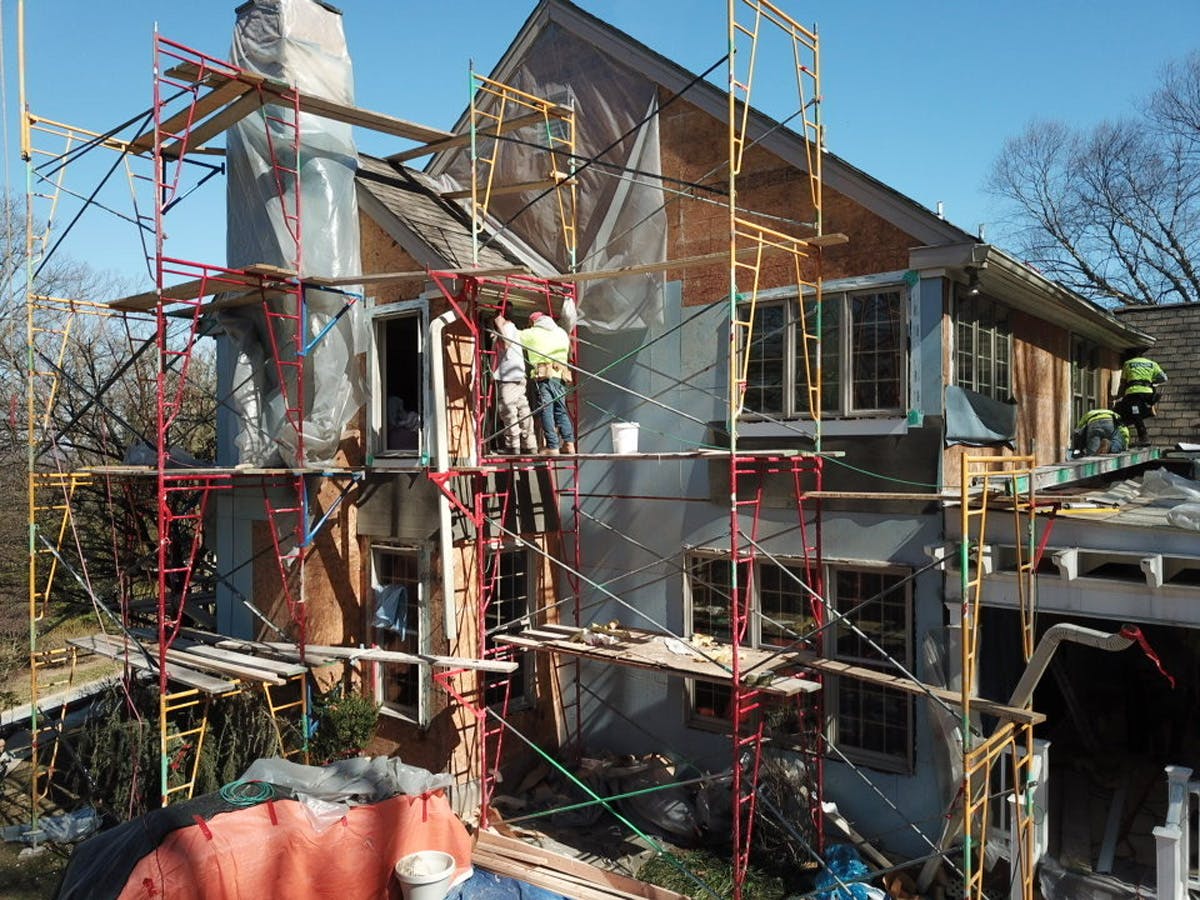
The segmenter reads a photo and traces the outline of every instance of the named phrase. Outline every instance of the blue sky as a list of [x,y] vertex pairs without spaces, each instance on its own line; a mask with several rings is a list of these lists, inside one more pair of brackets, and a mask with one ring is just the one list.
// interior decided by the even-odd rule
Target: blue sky
[[[1056,119],[1080,126],[1131,113],[1152,88],[1162,64],[1200,47],[1200,1],[1150,0],[1136,6],[1107,0],[1015,0],[1006,4],[939,0],[781,0],[796,19],[817,25],[821,36],[826,127],[831,150],[929,208],[943,201],[948,219],[972,232],[986,222],[988,239],[1005,243],[997,211],[982,190],[984,179],[1005,138],[1018,133],[1031,118]],[[29,0],[27,11],[28,90],[35,114],[102,131],[148,107],[151,96],[151,35],[156,21],[161,34],[217,56],[227,57],[235,3],[222,0],[156,1]],[[485,73],[497,60],[534,5],[534,0],[457,0],[447,3],[376,0],[342,0],[348,41],[354,61],[359,105],[428,125],[449,128],[466,103],[468,60]],[[579,5],[693,71],[703,71],[722,56],[725,46],[725,3],[715,0],[583,0]],[[101,213],[89,212],[64,247],[73,256],[119,272],[141,289],[148,281],[132,226]],[[223,237],[203,222],[221,221],[224,189],[216,179],[188,200],[194,214],[176,226],[177,255],[222,263]],[[5,179],[19,192],[25,188],[17,131],[16,0],[2,0],[7,121]],[[89,192],[112,159],[98,158],[68,174],[75,191]],[[761,94],[756,104],[777,117],[789,115],[795,102],[791,90]],[[360,149],[384,155],[403,146],[378,136],[360,136]],[[122,179],[110,202],[128,212],[128,192]]]

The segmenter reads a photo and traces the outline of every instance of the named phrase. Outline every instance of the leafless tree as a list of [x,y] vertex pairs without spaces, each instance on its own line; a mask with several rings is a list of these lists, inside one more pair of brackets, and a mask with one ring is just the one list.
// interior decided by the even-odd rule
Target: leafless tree
[[[75,311],[66,300],[105,302],[130,292],[121,280],[66,257],[51,258],[34,280],[37,303],[35,340],[30,344],[26,327],[26,257],[22,206],[9,200],[0,212],[0,278],[4,278],[0,304],[0,381],[4,414],[0,421],[0,489],[13,500],[0,520],[0,641],[27,628],[29,536],[25,502],[31,447],[34,470],[40,473],[76,472],[122,462],[131,445],[156,443],[155,385],[159,367],[152,322],[132,320],[92,308],[87,312]],[[66,532],[60,532],[61,513],[49,507],[68,502],[63,486],[44,480],[39,502],[48,508],[35,513],[42,530],[56,544],[68,566],[85,576],[97,594],[113,600],[128,586],[127,569],[142,560],[143,574],[153,571],[153,548],[157,545],[154,482],[94,476],[68,499],[73,513]],[[215,361],[210,348],[199,347],[193,355],[170,444],[200,459],[212,459],[215,452]],[[56,576],[54,595],[67,610],[86,596],[64,564]],[[31,380],[34,394],[32,443],[26,393]],[[166,379],[171,386],[179,382],[179,357],[175,357]],[[187,331],[187,321],[171,325]],[[27,379],[31,363],[38,375]]]
[[1053,121],[1032,121],[1021,134],[1007,141],[993,166],[988,183],[990,193],[1008,203],[1007,223],[1013,232],[1019,253],[1030,263],[1077,292],[1106,304],[1153,304],[1200,301],[1200,55],[1199,51],[1163,68],[1158,88],[1137,113],[1078,131]]

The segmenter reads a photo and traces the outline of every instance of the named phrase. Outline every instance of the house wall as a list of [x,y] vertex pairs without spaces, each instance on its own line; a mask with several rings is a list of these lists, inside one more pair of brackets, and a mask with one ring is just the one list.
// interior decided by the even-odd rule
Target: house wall
[[[697,192],[698,196],[715,200],[711,203],[674,200],[668,203],[668,260],[729,250],[729,214],[726,206],[728,186],[727,166],[719,162],[728,158],[728,127],[686,101],[677,99],[667,105],[673,95],[661,90],[659,123],[663,174],[669,178],[712,186],[717,193]],[[916,243],[909,235],[826,186],[823,193],[824,232],[848,234],[850,243],[825,249],[823,256],[823,276],[827,279],[906,269],[909,249]],[[751,147],[745,154],[743,170],[738,179],[738,209],[766,212],[799,223],[814,221],[809,176],[761,147]],[[682,280],[685,306],[709,303],[729,295],[729,265],[720,261],[710,266],[668,271],[667,278]],[[768,254],[761,275],[761,288],[796,284],[795,266],[789,254]],[[813,233],[811,228],[765,219],[765,226],[800,235]],[[813,261],[806,263],[806,279],[813,276]]]
[[[671,460],[580,464],[579,472],[582,501],[581,535],[585,572],[592,585],[584,589],[585,622],[617,620],[631,627],[685,632],[683,568],[686,548],[728,548],[728,493],[714,482],[727,482],[727,468],[701,459]],[[612,382],[664,404],[659,406],[602,383],[588,383],[580,452],[610,452],[609,418],[639,422],[639,449],[649,452],[710,444],[709,422],[723,415],[725,371],[721,335],[726,316],[719,306],[681,326],[682,320],[694,312],[680,304],[681,284],[667,283],[666,323],[643,332],[615,335],[584,334],[582,366],[586,369],[631,354],[605,374]],[[589,752],[648,753],[670,748],[695,764],[718,772],[731,764],[728,736],[688,724],[686,686],[682,679],[644,670],[587,663],[582,666],[584,743]],[[826,558],[916,568],[929,562],[923,548],[938,541],[942,527],[937,512],[881,511],[827,511],[823,517],[823,545]],[[922,703],[915,707],[917,773],[885,776],[872,772],[911,821],[937,820],[939,813],[935,769],[925,764],[934,753]],[[826,769],[827,796],[858,822],[893,822],[897,814],[865,785],[855,770],[831,759]],[[801,552],[795,501],[765,504],[758,525],[759,541],[768,554],[797,557]],[[928,631],[942,626],[941,575],[929,572],[918,577],[914,591],[914,639],[918,645]],[[916,855],[920,843],[897,822],[895,846]],[[924,676],[919,654],[914,655],[917,675]],[[753,525],[747,516],[741,525],[748,533]]]
[[[1010,310],[1009,321],[1012,334],[1012,394],[1018,405],[1016,440],[1012,451],[1002,447],[948,447],[945,451],[943,484],[954,490],[960,485],[963,456],[999,456],[1014,452],[1020,455],[1032,455],[1037,466],[1051,465],[1068,458],[1073,427],[1071,331],[1020,311]],[[944,335],[942,361],[944,383],[952,383],[955,371],[953,361],[955,332],[952,306],[947,299],[943,314],[942,330]],[[1120,364],[1115,350],[1101,349],[1100,354],[1100,381],[1098,403],[1105,406],[1112,386],[1112,370]]]
[[[363,509],[363,529],[355,532],[361,563],[356,571],[357,598],[371,598],[369,554],[372,544],[392,542],[404,546],[422,545],[432,549],[431,580],[426,586],[429,652],[439,655],[474,657],[478,655],[479,576],[473,527],[457,510],[453,512],[455,547],[453,560],[455,588],[453,638],[446,638],[445,605],[440,572],[443,564],[437,553],[439,491],[423,473],[393,472],[375,468],[360,494],[354,509]],[[458,784],[472,781],[479,775],[478,719],[433,679],[425,692],[428,726],[422,727],[384,714],[371,751],[399,756],[406,762],[453,775]],[[445,327],[441,362],[446,374],[446,409],[451,460],[466,460],[471,454],[475,435],[469,406],[475,344],[467,328],[456,320]],[[548,658],[535,659],[536,706],[510,711],[509,723],[541,745],[555,745],[562,730],[557,673]],[[364,274],[415,271],[424,268],[372,219],[361,216]],[[429,288],[424,277],[372,286],[368,292],[377,307],[427,296],[430,321],[451,308],[449,302]],[[529,508],[507,527],[523,533],[532,545],[545,547],[538,531],[546,526],[546,517],[538,513],[549,495],[547,488],[521,474],[514,493],[525,498]],[[536,576],[535,607],[545,609],[544,620],[558,621],[552,572],[543,555]],[[453,688],[469,700],[476,700],[484,682],[476,673],[466,672],[453,678]],[[529,749],[509,738],[503,757],[506,768],[528,766]],[[463,479],[452,485],[466,504],[470,506],[469,481]],[[356,600],[359,623],[366,623],[367,605]],[[360,413],[360,428],[366,433],[366,409]],[[426,431],[432,436],[432,415]],[[437,348],[429,347],[430,360]]]

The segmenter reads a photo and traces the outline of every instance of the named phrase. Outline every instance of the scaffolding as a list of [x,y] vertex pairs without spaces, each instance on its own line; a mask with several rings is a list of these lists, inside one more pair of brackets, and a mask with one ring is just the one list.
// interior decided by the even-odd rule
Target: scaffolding
[[[612,627],[611,642],[589,643],[584,592],[623,604],[609,586],[586,575],[580,470],[589,457],[503,457],[496,449],[493,316],[536,310],[553,316],[578,299],[580,282],[621,273],[578,273],[576,110],[473,73],[468,133],[456,135],[322,100],[155,35],[154,101],[149,122],[127,141],[111,133],[83,132],[25,114],[23,138],[41,127],[67,147],[47,154],[50,176],[37,173],[32,140],[24,145],[31,181],[59,177],[81,144],[116,150],[125,161],[148,161],[154,212],[137,218],[140,229],[153,234],[154,290],[90,310],[150,324],[155,352],[155,463],[149,467],[107,466],[80,472],[44,472],[39,449],[47,440],[62,364],[33,365],[65,347],[72,319],[88,305],[38,295],[29,269],[29,614],[34,726],[34,828],[49,765],[39,764],[37,621],[46,608],[70,527],[71,494],[96,479],[152,479],[155,486],[155,630],[140,634],[122,611],[123,636],[85,641],[84,647],[154,676],[158,685],[162,803],[193,791],[211,700],[237,690],[261,689],[276,721],[280,755],[304,755],[308,731],[307,665],[348,657],[332,647],[310,647],[304,563],[333,510],[315,515],[309,499],[318,477],[341,485],[334,509],[362,478],[363,471],[307,465],[305,449],[305,361],[321,334],[306,334],[305,291],[337,288],[334,280],[303,272],[299,166],[301,116],[314,113],[421,143],[389,159],[395,163],[455,147],[470,147],[470,190],[441,195],[449,201],[468,200],[474,269],[424,272],[464,327],[470,346],[466,452],[449,468],[419,467],[461,518],[473,554],[473,659],[443,660],[435,680],[474,721],[481,827],[490,823],[499,767],[510,734],[509,701],[516,654],[532,650],[554,658],[565,725],[561,751],[577,758],[583,747],[582,659],[649,670],[717,685],[729,697],[734,898],[742,897],[759,808],[766,712],[773,703],[794,704],[807,767],[805,840],[815,866],[824,864],[824,678],[849,677],[961,706],[964,897],[982,897],[982,852],[996,759],[1010,753],[1021,841],[1020,876],[1025,898],[1032,898],[1032,823],[1029,779],[1034,715],[975,697],[982,562],[968,555],[968,535],[982,545],[991,479],[1013,485],[1017,535],[1029,538],[1034,500],[1016,489],[1033,464],[1029,458],[969,459],[963,474],[962,691],[939,693],[908,677],[823,660],[818,642],[838,617],[827,602],[822,545],[823,470],[829,455],[822,448],[823,249],[846,238],[825,233],[819,37],[769,0],[728,0],[728,247],[716,253],[634,267],[642,271],[728,265],[725,447],[605,458],[615,465],[637,465],[641,458],[706,460],[728,473],[728,654],[701,650],[698,658],[673,659],[651,648],[659,638],[679,638],[666,628]],[[296,454],[296,466],[276,469],[176,468],[169,436],[187,400],[188,378],[207,315],[218,309],[261,304],[269,324],[270,352]],[[287,139],[271,146],[274,182],[293,246],[286,266],[219,267],[167,255],[166,219],[191,188],[187,171],[222,132],[249,115],[260,115]],[[204,521],[216,492],[261,489],[276,573],[296,659],[290,666],[255,655],[258,650],[287,651],[288,642],[223,646],[225,675],[192,671],[205,644],[185,623],[203,553]],[[782,36],[789,49],[804,148],[811,219],[789,231],[740,203],[738,181],[757,139],[751,104],[761,41],[768,30]],[[768,264],[782,259],[797,293],[797,330],[812,451],[760,449],[740,436],[753,352],[763,330],[760,301]],[[799,575],[788,573],[808,607],[804,632],[783,628],[785,645],[771,650],[748,646],[755,620],[754,579],[760,560],[784,567],[764,546],[760,527],[767,488],[786,483],[793,504]],[[497,612],[502,549],[526,536],[515,520],[521,479],[538,479],[547,487],[544,560],[562,579],[558,600],[526,616],[515,633]],[[551,277],[479,271],[480,246],[506,226],[495,221],[494,197],[535,192],[553,201],[567,270]],[[507,138],[526,128],[539,131],[543,178],[511,185],[495,184],[496,163]],[[1034,635],[1033,597],[1022,592],[1022,645],[1028,659]],[[973,740],[972,711],[1005,719],[987,740]],[[27,219],[28,260],[47,246]],[[569,366],[578,376],[613,384],[581,367],[574,338]],[[429,663],[427,659],[378,652],[356,658]],[[298,719],[298,741],[289,741],[282,718]],[[579,392],[571,391],[570,416],[579,422]],[[630,495],[612,498],[642,503],[670,498]],[[191,724],[172,729],[167,722],[182,712]],[[610,801],[582,786],[595,801],[617,814]],[[1020,574],[1032,581],[1032,548]]]

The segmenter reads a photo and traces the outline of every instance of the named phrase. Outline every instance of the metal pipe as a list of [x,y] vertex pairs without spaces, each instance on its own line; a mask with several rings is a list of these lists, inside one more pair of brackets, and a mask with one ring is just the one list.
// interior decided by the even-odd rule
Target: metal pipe
[[[445,382],[445,351],[443,334],[445,326],[456,319],[456,314],[452,309],[433,319],[429,327],[430,342],[436,354],[432,368],[433,408],[436,471],[440,473],[448,472],[450,467]],[[439,553],[441,560],[441,577],[444,613],[444,633],[447,641],[453,641],[457,635],[452,525],[450,502],[445,494],[439,490]]]
[[1070,623],[1060,623],[1049,628],[1039,642],[1009,700],[1009,705],[1022,709],[1030,700],[1038,683],[1048,667],[1059,644],[1068,641],[1113,652],[1127,649],[1134,640],[1119,633],[1107,633]]

